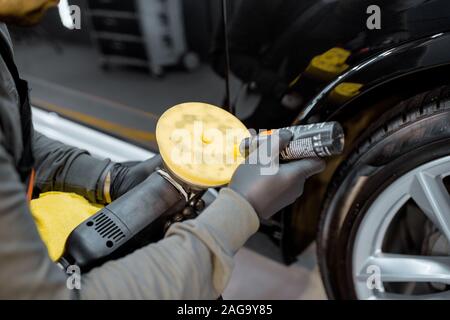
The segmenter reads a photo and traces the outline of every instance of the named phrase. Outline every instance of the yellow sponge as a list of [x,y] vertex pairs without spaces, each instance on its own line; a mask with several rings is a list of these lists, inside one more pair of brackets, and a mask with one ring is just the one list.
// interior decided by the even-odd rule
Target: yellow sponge
[[47,247],[50,256],[53,261],[57,261],[63,253],[66,240],[71,232],[82,222],[100,210],[102,206],[91,204],[84,198],[78,195],[72,193],[52,192],[48,192],[40,195],[39,199],[35,199],[30,202],[31,211],[40,235]]
[[244,160],[239,151],[239,145],[243,139],[250,136],[249,132],[239,119],[221,108],[208,104],[195,102],[177,105],[167,110],[159,119],[156,129],[156,137],[160,153],[167,169],[179,179],[193,186],[204,188],[221,186],[228,183],[237,167]]

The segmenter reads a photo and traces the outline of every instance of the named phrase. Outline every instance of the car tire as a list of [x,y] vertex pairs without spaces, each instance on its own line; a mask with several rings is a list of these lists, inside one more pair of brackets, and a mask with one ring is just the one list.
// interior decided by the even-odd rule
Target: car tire
[[[353,268],[353,258],[356,236],[363,220],[369,209],[383,191],[404,175],[424,164],[450,155],[450,86],[445,86],[420,94],[400,103],[383,115],[360,136],[355,148],[337,170],[329,186],[321,214],[317,239],[317,252],[322,279],[328,296],[335,299],[360,299],[355,288],[355,274]],[[384,212],[378,212],[381,216]]]

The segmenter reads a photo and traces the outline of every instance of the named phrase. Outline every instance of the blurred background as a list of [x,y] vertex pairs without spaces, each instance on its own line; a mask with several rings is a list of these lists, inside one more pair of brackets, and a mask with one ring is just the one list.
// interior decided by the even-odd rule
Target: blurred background
[[[221,0],[152,0],[142,1],[74,0],[69,3],[80,7],[80,29],[69,30],[63,26],[58,9],[51,10],[40,24],[32,28],[10,28],[15,48],[16,59],[23,78],[29,81],[32,92],[32,102],[35,107],[56,112],[60,115],[155,150],[154,131],[157,118],[168,108],[181,102],[198,101],[220,104],[223,99],[224,87],[223,80],[216,76],[208,65],[208,56],[216,29],[221,21]],[[230,11],[239,1],[230,1]]]

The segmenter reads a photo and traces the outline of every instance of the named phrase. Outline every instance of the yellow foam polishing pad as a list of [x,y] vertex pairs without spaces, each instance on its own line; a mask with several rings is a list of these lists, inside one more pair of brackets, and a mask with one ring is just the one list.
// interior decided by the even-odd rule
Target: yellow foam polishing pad
[[66,241],[71,232],[81,223],[101,209],[102,206],[91,204],[84,198],[78,195],[72,193],[54,192],[48,192],[40,195],[38,199],[33,199],[30,203],[31,211],[40,235],[48,250],[50,258],[54,261],[58,260],[63,253]]
[[243,139],[250,136],[249,132],[239,119],[223,109],[209,104],[193,102],[180,104],[168,109],[159,119],[156,129],[156,138],[161,156],[167,168],[173,174],[184,182],[197,187],[215,187],[224,185],[228,183],[237,167],[244,159],[239,152],[239,145]]

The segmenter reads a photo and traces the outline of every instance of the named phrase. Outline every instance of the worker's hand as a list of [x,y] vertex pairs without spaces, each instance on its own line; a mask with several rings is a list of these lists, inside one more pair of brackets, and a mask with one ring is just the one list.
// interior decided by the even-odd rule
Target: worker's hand
[[154,172],[157,167],[161,166],[162,160],[160,155],[155,155],[155,156],[145,161],[139,163],[133,166],[128,166],[118,163],[114,164],[111,170],[111,183],[110,192],[111,200],[113,201],[133,188],[139,184],[147,178]]
[[[311,176],[324,170],[325,166],[325,162],[320,159],[313,158],[283,163],[279,163],[279,167],[277,171],[270,174],[264,172],[263,167],[267,167],[267,165],[255,164],[249,164],[248,161],[238,167],[231,180],[229,187],[244,197],[253,207],[260,218],[265,219],[269,218],[283,208],[294,202],[302,194],[305,181]],[[278,163],[279,152],[287,146],[292,138],[292,133],[287,130],[280,130],[279,135],[273,137],[274,140],[279,136],[279,143],[271,143],[270,152],[269,156],[273,164]],[[261,148],[268,148],[267,141],[249,155],[248,160]]]

